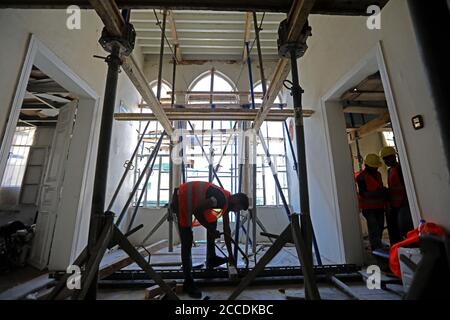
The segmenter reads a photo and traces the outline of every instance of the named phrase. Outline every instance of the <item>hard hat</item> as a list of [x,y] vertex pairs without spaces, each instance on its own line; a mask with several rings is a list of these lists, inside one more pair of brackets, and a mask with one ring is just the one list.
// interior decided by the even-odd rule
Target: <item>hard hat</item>
[[384,159],[385,158],[391,156],[396,155],[396,151],[395,148],[391,147],[388,146],[381,149],[380,154],[380,158]]
[[378,168],[382,167],[382,163],[381,160],[379,156],[375,154],[368,154],[365,159],[364,163],[368,166],[374,168]]

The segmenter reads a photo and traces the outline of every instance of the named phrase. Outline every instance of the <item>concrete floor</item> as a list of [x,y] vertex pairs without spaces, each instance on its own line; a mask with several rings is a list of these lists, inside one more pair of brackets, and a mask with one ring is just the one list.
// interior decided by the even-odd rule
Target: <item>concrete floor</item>
[[[291,284],[279,284],[248,287],[238,298],[238,300],[271,300],[304,299],[304,288],[302,284],[293,283]],[[363,281],[352,282],[345,282],[362,300],[400,300],[403,293],[401,285],[388,285],[389,291],[381,290],[369,290]],[[128,289],[122,289],[100,288],[98,294],[98,299],[103,300],[144,300],[144,288]],[[0,277],[0,292],[18,284],[23,283],[39,276],[44,273],[30,267],[26,267],[11,274]],[[297,257],[295,248],[292,246],[286,246],[267,266],[298,266],[299,262]],[[152,255],[150,263],[181,263],[180,254],[180,247],[176,246],[173,252],[168,252],[167,247]],[[332,285],[327,283],[319,283],[319,289],[322,299],[329,300],[348,300],[350,297]],[[212,287],[202,287],[203,297],[207,296],[212,300],[223,300],[229,297],[235,287],[217,286]],[[205,259],[206,249],[204,244],[200,244],[192,249],[193,263],[198,264],[204,263]],[[259,259],[268,249],[268,245],[259,245],[257,257]],[[132,264],[124,269],[133,270],[141,270],[136,264]],[[181,300],[190,300],[191,298],[185,294],[179,294]],[[250,257],[250,267],[254,266],[254,256]],[[245,266],[244,262],[241,258],[238,262],[239,266]],[[323,264],[333,264],[333,261],[323,260]],[[168,267],[174,269],[179,269],[182,267],[178,266]]]
[[[283,284],[256,286],[248,287],[238,298],[238,300],[271,300],[304,299],[304,289],[303,284],[294,284]],[[388,285],[390,291],[378,290],[369,290],[364,281],[345,283],[363,300],[400,300],[403,293],[403,288],[399,285]],[[100,288],[98,295],[98,299],[105,300],[144,300],[144,289],[112,289]],[[299,266],[299,261],[296,254],[295,247],[291,246],[286,246],[268,265],[268,267],[279,266]],[[339,290],[335,286],[325,283],[319,283],[319,289],[322,299],[329,300],[347,300],[351,298],[348,295]],[[207,296],[212,300],[224,300],[228,298],[234,289],[234,287],[220,286],[214,287],[202,287],[203,297]],[[169,252],[167,248],[161,250],[151,257],[151,263],[160,263],[165,262],[180,263],[180,247],[176,246],[173,253]],[[199,264],[204,263],[206,250],[204,243],[192,248],[193,264]],[[257,256],[258,259],[267,251],[268,245],[260,246]],[[131,270],[141,270],[136,264],[132,264],[124,269]],[[187,294],[179,294],[181,300],[193,300]],[[332,264],[335,262],[322,258],[324,264]],[[245,266],[244,262],[241,258],[238,263],[239,266]],[[254,258],[250,258],[250,267],[254,266]],[[176,270],[181,267],[169,267]]]
[[40,276],[47,273],[45,271],[41,271],[31,266],[24,266],[26,267],[16,269],[14,272],[5,273],[0,275],[0,293],[14,287],[31,280]]
[[[303,285],[291,284],[293,285],[271,285],[262,287],[256,286],[247,288],[236,300],[288,300],[295,299],[304,300],[304,289]],[[389,288],[398,294],[392,292],[381,290],[370,290],[362,283],[352,283],[348,286],[360,297],[360,300],[401,300],[402,287],[397,285],[388,286]],[[144,289],[99,289],[98,296],[98,300],[144,300]],[[319,284],[319,290],[322,300],[348,300],[351,298],[333,286],[325,284]],[[232,287],[209,287],[207,288],[202,288],[203,298],[207,296],[212,300],[227,300],[234,288]],[[180,300],[194,300],[185,294],[178,294]]]

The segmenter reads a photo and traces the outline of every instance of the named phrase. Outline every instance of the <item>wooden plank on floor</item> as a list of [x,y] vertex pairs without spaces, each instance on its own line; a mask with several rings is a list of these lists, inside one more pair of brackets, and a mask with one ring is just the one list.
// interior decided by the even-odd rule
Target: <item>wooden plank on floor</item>
[[[126,267],[134,262],[123,250],[117,250],[104,256],[100,264],[99,278],[102,279],[112,274],[117,271],[122,269]],[[148,256],[148,252],[152,254],[168,246],[168,240],[162,240],[146,247],[146,251],[142,248],[138,249],[138,252],[144,257]]]
[[5,291],[0,294],[0,300],[17,300],[25,298],[29,293],[35,292],[44,288],[49,285],[55,281],[54,279],[50,279],[48,274],[44,274],[31,280],[14,287]]
[[163,293],[163,290],[157,285],[155,285],[151,287],[145,289],[145,298],[143,299],[148,300],[153,299],[157,296]]

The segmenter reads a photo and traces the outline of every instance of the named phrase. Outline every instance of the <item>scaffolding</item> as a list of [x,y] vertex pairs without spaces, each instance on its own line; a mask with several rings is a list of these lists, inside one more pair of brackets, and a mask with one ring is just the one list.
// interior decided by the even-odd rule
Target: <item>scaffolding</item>
[[[233,128],[241,128],[241,132],[250,129],[256,133],[264,150],[264,154],[257,154],[256,139],[252,145],[244,136],[230,135],[216,165],[213,161],[218,157],[213,153],[215,121],[211,121],[209,144],[203,143],[191,122],[181,118],[170,118],[160,102],[161,94],[163,60],[167,12],[164,11],[161,34],[161,48],[158,75],[158,90],[155,96],[132,55],[135,32],[129,21],[130,9],[120,11],[114,1],[89,0],[105,25],[100,43],[110,54],[105,60],[108,66],[93,198],[88,245],[74,263],[85,266],[82,273],[82,288],[71,293],[73,299],[96,299],[97,282],[99,264],[106,250],[118,245],[141,267],[146,276],[158,284],[169,299],[179,299],[164,279],[162,272],[156,272],[131,244],[127,238],[143,226],[133,226],[140,205],[146,197],[147,184],[156,163],[161,175],[162,155],[157,155],[162,145],[172,150],[174,143],[182,143],[183,135],[179,140],[168,142],[176,128],[190,133],[200,147],[202,155],[208,160],[208,181],[223,185],[219,176],[220,164],[228,148],[232,148],[234,156],[231,171],[232,191],[251,193],[252,203],[247,216],[237,212],[233,237],[235,259],[240,255],[247,260],[247,267],[240,271],[239,283],[229,298],[234,299],[261,274],[280,272],[266,268],[267,263],[288,243],[294,244],[299,258],[299,268],[305,283],[305,294],[307,299],[320,299],[316,278],[317,273],[324,270],[310,219],[303,120],[307,113],[303,108],[301,98],[303,92],[299,84],[297,61],[307,50],[306,41],[311,34],[306,19],[315,1],[295,1],[286,21],[282,23],[280,59],[269,87],[267,88],[259,38],[261,27],[253,13],[253,19],[263,91],[263,103],[256,109],[249,41],[245,43],[251,102],[242,112],[252,116],[253,122],[236,116]],[[134,120],[147,121],[139,134],[139,140],[129,161],[125,163],[123,175],[108,206],[104,209],[110,143],[119,68],[125,71],[153,112],[153,116],[163,128],[158,136],[158,129],[149,132],[150,118],[136,116]],[[295,168],[298,175],[301,213],[291,212],[274,163],[271,158],[270,149],[261,131],[262,124],[271,114],[274,100],[291,68],[292,74],[291,90],[294,100],[294,111],[279,110],[294,117],[296,128],[296,153],[283,117],[280,121],[284,122],[284,134],[295,162]],[[257,187],[258,165],[250,161],[250,155],[264,157],[276,183],[277,193],[290,223],[280,235],[269,234],[257,215]],[[139,159],[143,159],[144,168],[136,173],[134,188],[116,220],[111,209],[131,169],[138,166]],[[169,172],[170,176],[169,201],[176,182],[181,183],[188,179],[185,161],[178,166],[170,158]],[[165,221],[169,221],[169,250],[173,250],[173,227],[176,223],[176,218],[169,210],[144,239],[145,242]],[[256,262],[257,227],[271,240],[272,244],[266,253]],[[64,297],[65,283],[69,275],[64,275],[47,298],[54,299]],[[175,47],[173,54],[173,73],[171,99],[171,107],[173,111],[177,110],[175,103],[175,84],[177,60]],[[125,235],[119,228],[133,202],[134,206]],[[327,276],[347,270],[346,265],[328,269]],[[255,258],[255,268],[248,269],[249,246]],[[215,107],[213,102],[214,80],[212,75],[209,100],[213,112]],[[245,237],[245,252],[239,246],[241,230]],[[144,143],[154,143],[153,149],[145,150]],[[187,151],[182,148],[181,155],[184,160]],[[313,246],[317,265],[313,261]],[[160,196],[156,204],[161,205]],[[261,167],[264,171],[264,160]],[[237,155],[242,158],[238,162]],[[205,150],[207,144],[210,148]]]

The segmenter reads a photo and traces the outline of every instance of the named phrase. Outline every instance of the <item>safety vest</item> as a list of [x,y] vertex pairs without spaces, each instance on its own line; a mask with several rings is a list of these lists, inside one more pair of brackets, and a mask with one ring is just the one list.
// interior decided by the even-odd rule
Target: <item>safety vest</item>
[[390,203],[392,207],[397,208],[401,208],[404,203],[406,202],[407,198],[406,190],[402,179],[400,173],[401,167],[397,165],[389,169],[388,182],[390,198]]
[[[370,174],[365,170],[363,170],[358,177],[362,176],[365,182],[366,188],[366,192],[373,192],[380,191],[383,187],[383,183],[381,174],[377,171],[376,177]],[[358,192],[359,207],[361,210],[370,209],[383,209],[385,206],[385,201],[382,195],[374,197],[364,197]]]
[[209,187],[216,188],[224,194],[226,200],[224,208],[215,208],[220,210],[209,209],[204,211],[203,214],[206,220],[210,223],[217,221],[218,218],[227,212],[229,198],[231,194],[226,190],[207,182],[197,181],[193,181],[180,185],[178,193],[179,217],[179,223],[181,227],[194,227],[200,225],[198,221],[193,218],[193,212],[206,198],[206,194]]
[[402,247],[418,247],[420,242],[420,235],[434,235],[443,237],[447,234],[444,229],[440,226],[436,224],[427,222],[423,226],[408,232],[407,237],[404,241],[394,244],[391,248],[389,254],[389,265],[392,272],[397,277],[401,278],[401,271],[398,250]]

